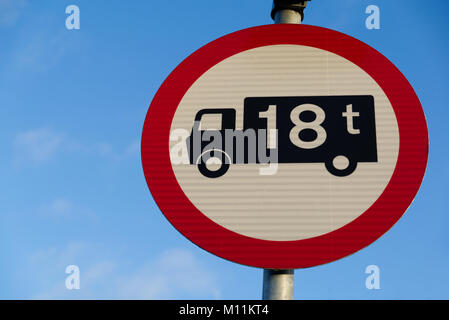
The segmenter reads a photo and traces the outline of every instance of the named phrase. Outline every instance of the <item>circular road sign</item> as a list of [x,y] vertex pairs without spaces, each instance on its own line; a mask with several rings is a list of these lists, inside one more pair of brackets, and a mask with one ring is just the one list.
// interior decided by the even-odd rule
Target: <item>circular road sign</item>
[[184,60],[165,80],[150,105],[143,129],[141,151],[144,173],[151,192],[160,209],[176,229],[198,246],[218,256],[239,263],[256,267],[286,269],[311,267],[333,261],[353,253],[372,243],[392,227],[410,205],[418,190],[425,172],[428,152],[428,135],[424,113],[414,90],[398,69],[384,56],[369,46],[345,34],[316,26],[283,24],[254,27],[229,34],[204,46]]

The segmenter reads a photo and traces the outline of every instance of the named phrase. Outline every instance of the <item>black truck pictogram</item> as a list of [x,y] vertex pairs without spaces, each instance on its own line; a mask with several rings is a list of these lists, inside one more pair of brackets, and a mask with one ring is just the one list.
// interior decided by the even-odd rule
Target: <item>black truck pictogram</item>
[[[370,95],[349,95],[345,96],[306,96],[284,97],[247,97],[244,101],[243,129],[236,129],[236,110],[232,108],[204,108],[196,114],[191,134],[186,140],[190,163],[197,165],[199,170],[205,177],[216,178],[224,175],[232,164],[267,163],[260,154],[271,155],[277,153],[277,163],[324,163],[327,170],[333,175],[343,177],[353,173],[359,162],[377,162],[377,153],[374,98]],[[221,116],[221,128],[216,130],[201,130],[202,117],[208,114],[215,114]],[[271,129],[277,130],[277,140],[274,147],[268,147],[268,136]],[[338,157],[346,159],[346,166],[342,168],[335,165],[334,160]],[[213,170],[208,167],[208,160],[212,158],[219,163],[218,169]],[[276,124],[274,128],[269,128],[270,121]]]

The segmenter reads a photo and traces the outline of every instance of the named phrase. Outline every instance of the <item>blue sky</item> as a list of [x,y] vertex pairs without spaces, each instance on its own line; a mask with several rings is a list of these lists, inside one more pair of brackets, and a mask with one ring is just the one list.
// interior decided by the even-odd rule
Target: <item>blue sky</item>
[[[262,270],[229,262],[209,254],[188,241],[168,223],[154,202],[146,185],[140,161],[140,137],[147,108],[161,83],[180,62],[201,46],[221,36],[243,28],[272,23],[270,15],[271,0],[219,1],[108,1],[76,0],[72,1],[0,0],[0,234],[0,298],[56,298],[65,299],[92,298],[233,299],[260,299],[262,286]],[[427,172],[417,197],[401,220],[386,234],[364,250],[336,262],[295,272],[295,299],[449,299],[449,207],[447,203],[449,172],[448,166],[449,74],[448,1],[440,0],[424,3],[420,1],[353,0],[331,1],[313,0],[307,9],[304,23],[331,28],[358,38],[381,52],[397,66],[411,83],[420,99],[427,117],[430,139],[430,151]],[[71,4],[79,5],[81,13],[81,30],[65,29],[65,7]],[[81,290],[65,289],[65,267],[71,264],[79,265],[81,273]],[[380,7],[381,30],[365,29],[365,8],[372,3]],[[380,290],[367,290],[365,268],[372,263],[380,267]]]

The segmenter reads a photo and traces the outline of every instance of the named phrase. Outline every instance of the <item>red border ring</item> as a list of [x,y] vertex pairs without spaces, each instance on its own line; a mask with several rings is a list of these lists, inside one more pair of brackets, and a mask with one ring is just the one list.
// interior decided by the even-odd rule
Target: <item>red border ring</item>
[[[347,35],[329,29],[306,25],[285,25],[259,26],[235,32],[218,39],[202,47],[187,58],[169,75],[156,94],[149,108],[143,128],[141,148],[142,164],[147,183],[156,202],[163,213],[176,229],[198,246],[216,255],[228,260],[254,267],[287,269],[311,267],[333,261],[353,253],[372,243],[390,229],[406,210],[413,200],[419,188],[424,175],[428,157],[428,133],[424,114],[419,100],[410,84],[397,68],[385,57],[374,49],[360,41]],[[240,52],[259,47],[280,44],[292,44],[309,46],[332,52],[354,63],[370,75],[384,91],[392,105],[398,122],[400,141],[398,160],[392,178],[378,200],[359,217],[339,229],[323,235],[307,239],[294,241],[271,241],[252,238],[231,231],[215,223],[199,211],[184,194],[173,173],[169,156],[169,136],[172,119],[179,104],[185,93],[198,78],[209,69],[221,61]]]

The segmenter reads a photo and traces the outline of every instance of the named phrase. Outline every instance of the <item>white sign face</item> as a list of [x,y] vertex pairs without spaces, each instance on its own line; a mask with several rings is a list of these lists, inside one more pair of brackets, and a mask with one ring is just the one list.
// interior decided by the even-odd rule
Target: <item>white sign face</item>
[[[379,197],[385,189],[394,171],[398,157],[399,143],[398,125],[393,107],[381,87],[363,70],[352,62],[336,54],[310,46],[281,44],[260,47],[238,53],[218,63],[196,80],[181,100],[171,123],[169,148],[173,172],[182,190],[195,207],[210,219],[229,230],[245,236],[263,240],[284,241],[300,240],[319,236],[337,230],[363,214]],[[211,177],[199,170],[199,157],[207,150],[205,135],[209,131],[208,137],[220,132],[222,141],[214,146],[215,156],[203,161],[211,173],[219,171],[221,161],[216,155],[222,155],[229,167],[221,176]],[[229,149],[223,141],[232,141]],[[197,141],[199,153],[193,152]]]

